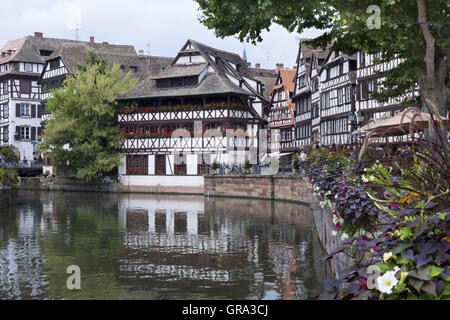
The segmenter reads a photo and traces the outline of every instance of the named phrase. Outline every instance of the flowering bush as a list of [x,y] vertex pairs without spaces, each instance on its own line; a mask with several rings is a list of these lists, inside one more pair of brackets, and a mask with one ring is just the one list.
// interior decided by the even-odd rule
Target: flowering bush
[[148,170],[146,169],[127,169],[127,174],[130,175],[146,175],[148,174]]
[[241,167],[241,173],[244,174],[250,174],[250,167],[249,160],[245,160],[242,166]]
[[203,110],[221,109],[242,110],[248,110],[248,105],[240,103],[234,102],[228,104],[225,100],[220,102],[203,104],[181,104],[169,106],[165,105],[159,106],[146,106],[148,107],[141,106],[123,107],[118,111],[124,114],[129,114],[143,112],[176,112],[180,111]]
[[20,178],[16,170],[11,168],[1,167],[0,168],[0,187],[15,188],[19,187],[21,182]]
[[309,157],[310,167],[307,171],[309,180],[317,195],[321,196],[323,203],[332,207],[337,230],[341,235],[348,234],[340,247],[322,259],[325,260],[333,258],[335,254],[348,250],[353,258],[354,264],[346,275],[335,281],[328,281],[326,285],[328,290],[332,290],[337,299],[450,299],[450,152],[446,140],[439,138],[440,131],[436,130],[436,141],[417,141],[415,145],[416,151],[408,155],[408,161],[397,161],[391,158],[384,164],[364,158],[359,162],[349,160],[345,169],[340,168],[341,160],[333,154],[325,157],[326,151],[317,151]]
[[180,169],[176,169],[175,172],[176,175],[186,175],[186,170],[184,169],[178,168]]

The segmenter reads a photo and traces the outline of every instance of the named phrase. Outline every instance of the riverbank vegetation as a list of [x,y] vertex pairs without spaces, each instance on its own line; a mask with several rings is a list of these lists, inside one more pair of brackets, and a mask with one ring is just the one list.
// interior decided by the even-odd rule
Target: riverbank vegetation
[[[343,245],[323,259],[332,259],[338,253],[345,251],[349,252],[353,258],[353,267],[340,279],[327,282],[327,289],[338,299],[450,299],[450,151],[447,140],[447,132],[441,130],[437,121],[433,121],[433,129],[427,138],[414,140],[407,146],[403,146],[399,155],[383,151],[380,147],[373,146],[363,147],[359,161],[351,149],[329,150],[324,148],[311,150],[304,168],[307,181],[321,200],[321,206],[332,208],[335,233],[341,237]],[[388,144],[384,149],[395,149]]]
[[17,156],[14,152],[11,147],[7,146],[0,149],[0,188],[17,188],[20,184],[20,178],[16,169],[12,165],[16,164],[18,160]]

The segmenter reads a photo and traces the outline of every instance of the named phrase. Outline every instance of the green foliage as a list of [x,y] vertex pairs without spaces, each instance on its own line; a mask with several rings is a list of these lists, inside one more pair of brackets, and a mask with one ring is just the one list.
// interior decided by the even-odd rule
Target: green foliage
[[48,101],[46,107],[51,113],[53,118],[47,122],[43,134],[43,143],[40,147],[40,152],[49,152],[48,156],[53,157],[58,168],[75,172],[78,178],[88,181],[102,177],[120,164],[120,155],[118,150],[123,140],[117,125],[117,105],[115,99],[118,95],[128,90],[137,84],[137,79],[131,77],[131,72],[124,76],[119,65],[109,66],[107,60],[98,58],[93,52],[89,52],[89,56],[84,66],[78,66],[74,75],[67,78],[63,83],[63,87],[52,91],[52,97]]
[[20,184],[20,178],[16,170],[12,168],[6,168],[0,167],[0,187],[15,188],[17,188]]
[[15,163],[18,161],[18,157],[17,156],[14,152],[11,146],[5,146],[0,149],[0,158],[1,158],[7,163]]

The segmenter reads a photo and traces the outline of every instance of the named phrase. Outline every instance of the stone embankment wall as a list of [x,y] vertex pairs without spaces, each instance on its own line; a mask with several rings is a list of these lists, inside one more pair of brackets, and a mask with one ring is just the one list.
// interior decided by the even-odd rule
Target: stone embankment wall
[[304,181],[297,176],[271,176],[249,175],[232,176],[228,175],[224,176],[214,175],[216,176],[205,176],[204,189],[205,195],[210,196],[246,197],[252,198],[273,199],[299,202],[308,205],[314,200],[312,194],[306,186]]
[[0,188],[0,208],[5,208],[9,206],[11,204],[14,191],[10,188]]
[[21,188],[25,190],[32,190],[55,191],[71,191],[94,192],[121,192],[121,186],[117,182],[113,182],[106,184],[95,182],[88,183],[74,178],[66,177],[30,177],[26,178],[21,178]]
[[176,180],[177,177],[163,177],[161,179],[163,183],[158,183],[155,181],[155,177],[148,177],[147,183],[128,184],[129,181],[125,179],[120,183],[116,181],[111,181],[110,183],[106,184],[102,182],[85,182],[72,177],[36,177],[34,178],[22,178],[22,188],[25,190],[63,191],[96,192],[129,193],[139,193],[166,194],[174,193],[191,194],[203,194],[203,186],[189,185],[189,181],[183,181],[193,177],[180,177],[178,183],[167,184],[168,178],[172,178],[172,180]]
[[[341,246],[342,241],[338,235],[333,235],[334,226],[333,219],[333,214],[330,208],[321,208],[316,200],[310,205],[313,213],[314,224],[316,228],[318,237],[321,244],[325,251],[329,254]],[[352,265],[352,259],[347,251],[345,251],[334,256],[331,260],[331,268],[336,278],[340,278],[342,275],[346,274],[346,270]]]

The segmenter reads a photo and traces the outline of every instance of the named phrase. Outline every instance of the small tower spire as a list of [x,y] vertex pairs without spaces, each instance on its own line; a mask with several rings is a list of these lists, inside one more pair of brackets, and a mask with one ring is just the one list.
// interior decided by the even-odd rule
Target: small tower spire
[[242,59],[245,61],[243,62],[247,62],[247,56],[246,52],[245,47],[244,47]]

